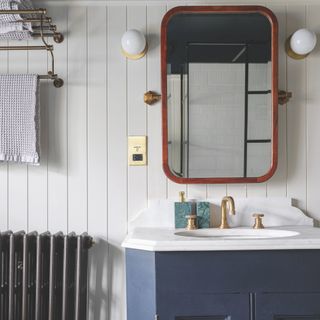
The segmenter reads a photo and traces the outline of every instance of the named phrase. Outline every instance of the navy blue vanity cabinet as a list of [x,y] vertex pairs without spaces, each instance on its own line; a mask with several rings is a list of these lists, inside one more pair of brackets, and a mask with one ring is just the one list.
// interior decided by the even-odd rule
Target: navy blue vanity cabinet
[[256,300],[256,319],[267,320],[320,320],[320,312],[319,308],[320,302],[320,293],[265,293],[267,294],[257,295]]
[[175,294],[168,294],[165,299],[160,299],[157,303],[159,319],[182,320],[213,320],[248,319],[250,318],[249,313],[249,306],[248,295],[236,293],[234,294],[220,294],[200,293],[196,294],[186,293],[184,294],[179,293]]
[[320,250],[290,250],[268,251],[221,251],[185,252],[152,252],[140,250],[126,249],[128,320],[151,320],[155,319],[164,320],[320,320]]

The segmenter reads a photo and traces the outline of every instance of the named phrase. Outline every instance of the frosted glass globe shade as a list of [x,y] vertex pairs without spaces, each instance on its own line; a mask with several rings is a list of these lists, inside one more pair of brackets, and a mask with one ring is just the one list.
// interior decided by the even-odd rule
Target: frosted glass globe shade
[[300,55],[305,55],[309,53],[315,48],[317,41],[316,34],[313,32],[307,29],[298,29],[291,37],[290,42],[290,46],[292,50],[296,53]]
[[130,55],[138,55],[142,53],[145,49],[146,45],[146,41],[145,37],[139,30],[131,29],[124,33],[122,37],[121,42],[122,48],[124,52]]

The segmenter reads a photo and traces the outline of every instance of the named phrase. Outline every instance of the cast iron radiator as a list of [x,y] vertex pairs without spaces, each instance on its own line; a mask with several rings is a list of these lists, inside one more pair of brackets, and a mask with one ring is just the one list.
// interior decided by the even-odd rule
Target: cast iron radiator
[[88,250],[92,245],[92,238],[86,234],[78,235],[72,233],[65,235],[61,232],[53,235],[48,232],[39,235],[35,232],[27,234],[23,231],[15,233],[8,231],[0,234],[0,315],[0,320],[85,320],[87,312],[87,292]]

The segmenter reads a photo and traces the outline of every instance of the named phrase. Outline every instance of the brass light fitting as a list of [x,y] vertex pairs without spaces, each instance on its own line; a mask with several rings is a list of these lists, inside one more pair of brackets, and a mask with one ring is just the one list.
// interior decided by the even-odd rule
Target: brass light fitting
[[148,49],[148,45],[144,34],[139,30],[133,29],[131,29],[126,31],[123,35],[121,39],[121,51],[123,55],[127,58],[131,60],[136,60],[140,59],[146,55]]
[[297,60],[301,60],[305,58],[309,55],[309,53],[303,55],[295,53],[291,48],[290,43],[290,42],[292,35],[286,39],[285,46],[285,50],[288,56],[292,58],[293,59]]
[[148,46],[147,43],[144,49],[141,53],[135,54],[130,54],[123,49],[122,47],[121,52],[126,58],[127,58],[131,60],[138,60],[145,56],[146,52],[147,54],[148,48]]
[[221,223],[219,227],[221,229],[226,229],[230,228],[230,227],[227,220],[227,205],[229,209],[229,214],[235,215],[235,205],[234,200],[231,196],[227,196],[223,198],[221,204]]
[[317,42],[317,38],[315,33],[314,32],[304,28],[298,30],[289,36],[285,43],[285,48],[287,55],[293,59],[298,60],[300,60],[306,58],[312,51],[315,47]]
[[161,95],[156,93],[152,91],[149,91],[144,94],[144,102],[149,105],[152,105],[157,102],[161,100]]

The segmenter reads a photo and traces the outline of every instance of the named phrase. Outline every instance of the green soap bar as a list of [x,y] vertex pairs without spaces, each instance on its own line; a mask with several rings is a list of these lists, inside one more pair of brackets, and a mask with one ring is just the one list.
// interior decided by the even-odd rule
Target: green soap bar
[[175,202],[175,228],[186,228],[187,224],[187,222],[186,215],[190,215],[192,212],[192,202]]
[[197,225],[199,229],[202,228],[209,228],[210,226],[210,216],[211,218],[210,209],[210,203],[208,202],[198,202],[196,206],[197,221]]

